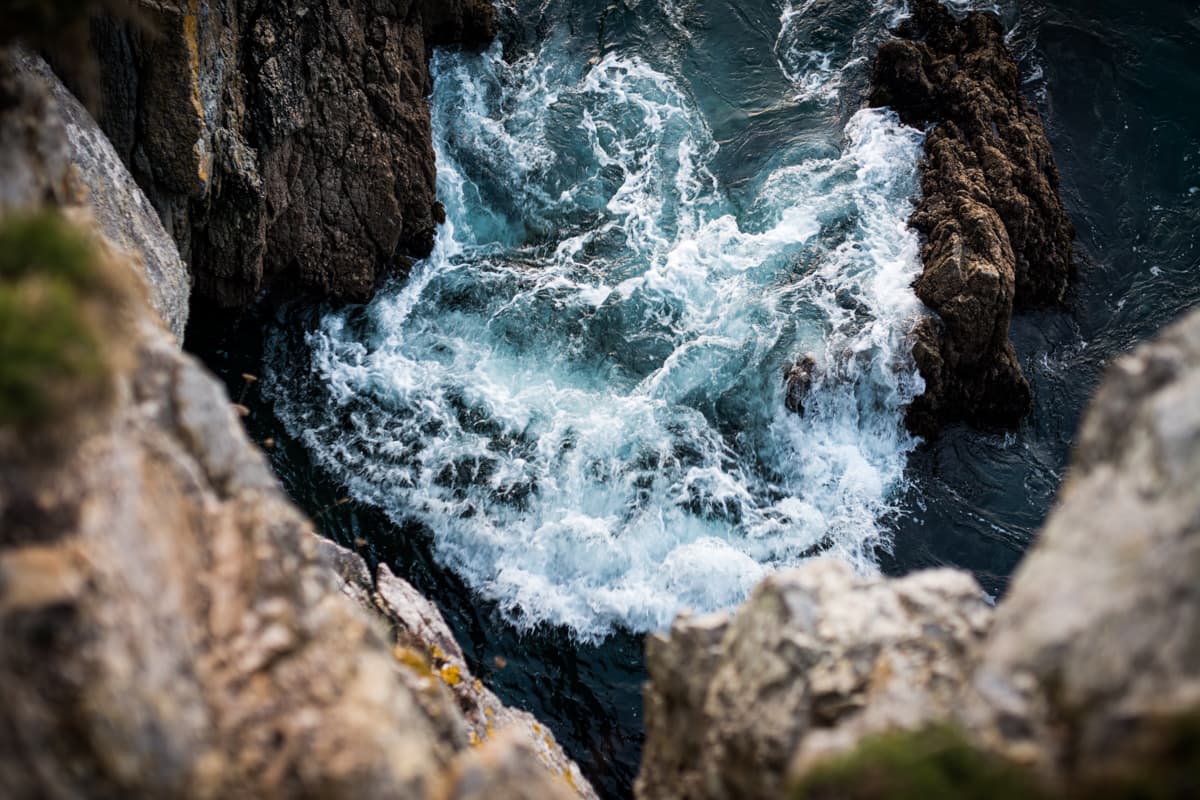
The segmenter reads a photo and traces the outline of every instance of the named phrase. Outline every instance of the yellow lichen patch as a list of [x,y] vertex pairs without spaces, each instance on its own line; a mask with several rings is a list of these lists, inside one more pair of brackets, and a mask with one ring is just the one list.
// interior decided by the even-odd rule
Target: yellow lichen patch
[[429,650],[430,654],[435,660],[442,661],[446,660],[445,654],[436,643],[430,646]]
[[433,679],[433,671],[427,659],[417,651],[410,648],[397,645],[392,650],[393,656],[397,662],[409,668],[423,678]]
[[578,787],[572,771],[568,766],[563,771],[563,776],[567,784],[578,793]]
[[457,686],[462,680],[461,672],[458,666],[450,664],[441,667],[440,674],[443,681],[450,686]]
[[483,689],[483,685],[480,679],[475,679],[473,682],[473,686],[476,692],[482,693]]
[[482,742],[479,736],[476,732],[472,730],[469,734],[469,741],[471,746],[479,746]]

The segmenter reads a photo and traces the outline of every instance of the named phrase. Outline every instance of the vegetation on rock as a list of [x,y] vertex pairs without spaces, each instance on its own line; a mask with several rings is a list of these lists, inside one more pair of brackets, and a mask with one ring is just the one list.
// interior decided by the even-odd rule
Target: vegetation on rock
[[970,743],[962,732],[950,726],[934,726],[913,732],[891,732],[867,738],[852,752],[817,766],[800,781],[792,793],[795,800],[1007,800],[1014,798],[1033,800],[1049,797],[1027,769],[980,750]]
[[86,236],[55,213],[45,213],[9,219],[0,224],[0,426],[13,426],[19,429],[41,428],[71,417],[80,407],[102,405],[111,393],[112,356],[106,344],[106,331],[121,303],[121,287]]

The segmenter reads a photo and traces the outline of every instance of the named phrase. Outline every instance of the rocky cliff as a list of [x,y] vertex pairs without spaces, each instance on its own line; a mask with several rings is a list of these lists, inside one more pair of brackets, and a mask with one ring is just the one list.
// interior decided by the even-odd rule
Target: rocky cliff
[[93,21],[91,39],[99,60],[99,119],[103,130],[158,212],[193,272],[198,300],[224,308],[246,306],[269,289],[356,301],[366,300],[385,273],[406,270],[410,258],[428,255],[443,212],[435,197],[435,170],[427,96],[432,89],[427,57],[433,44],[482,45],[494,36],[494,10],[488,0],[413,0],[331,3],[326,0],[168,0],[137,3],[133,21],[102,15]]
[[922,197],[910,223],[922,236],[923,273],[915,284],[917,295],[937,316],[918,325],[913,352],[927,389],[911,406],[907,423],[915,433],[931,436],[946,422],[965,421],[982,426],[1013,426],[1030,410],[1031,392],[1008,335],[1013,310],[1062,305],[1073,273],[1072,244],[1075,232],[1058,195],[1059,177],[1039,114],[1021,94],[1018,70],[999,21],[991,12],[973,12],[958,20],[939,0],[916,0],[895,38],[882,44],[873,68],[872,104],[894,107],[906,124],[928,129],[922,168]]
[[152,209],[94,126],[36,58],[0,49],[0,450],[0,753],[0,795],[7,797],[594,797],[591,789],[545,728],[527,715],[506,708],[472,676],[437,609],[386,570],[374,581],[358,558],[323,541],[284,495],[261,453],[248,441],[221,385],[180,348],[166,325],[188,300],[179,262]]
[[855,577],[837,563],[819,562],[768,578],[736,614],[679,619],[668,633],[648,642],[647,744],[636,792],[641,799],[778,797],[786,789],[799,797],[860,798],[911,797],[1195,797],[1200,786],[1200,514],[1200,312],[1195,313],[1111,367],[1083,423],[1074,460],[1055,508],[1000,605],[993,611],[969,574],[940,570],[893,579]]

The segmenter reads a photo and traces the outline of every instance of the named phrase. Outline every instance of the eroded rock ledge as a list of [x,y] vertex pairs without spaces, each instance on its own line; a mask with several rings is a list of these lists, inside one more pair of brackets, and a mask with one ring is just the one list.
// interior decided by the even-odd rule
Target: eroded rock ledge
[[1073,463],[1055,508],[999,606],[993,611],[969,574],[939,569],[894,579],[856,577],[837,562],[817,562],[767,579],[737,613],[678,619],[669,633],[648,641],[647,742],[636,794],[642,800],[732,800],[745,797],[872,798],[923,796],[1069,798],[1195,797],[1200,749],[1200,492],[1200,312],[1195,312],[1154,341],[1113,363],[1083,422]]
[[410,258],[428,255],[443,212],[435,196],[435,170],[427,96],[432,89],[427,57],[434,44],[482,45],[494,36],[495,12],[489,0],[406,0],[332,3],[327,0],[166,0],[140,1],[137,24],[102,17],[93,22],[92,38],[100,59],[100,125],[159,213],[193,272],[198,300],[224,308],[246,306],[268,289],[355,301],[366,300],[387,270],[406,270]]
[[910,223],[923,237],[923,273],[914,286],[919,297],[937,316],[918,325],[913,352],[927,388],[911,406],[907,421],[912,432],[930,437],[946,423],[961,421],[988,427],[1013,427],[1031,408],[1031,392],[1008,335],[1013,310],[1062,305],[1073,274],[1072,245],[1074,230],[1058,195],[1059,177],[1040,117],[1021,93],[1018,70],[999,21],[991,12],[972,12],[959,21],[939,0],[913,0],[911,15],[880,49],[873,70],[871,105],[893,107],[906,124],[929,129],[922,168],[922,199]]

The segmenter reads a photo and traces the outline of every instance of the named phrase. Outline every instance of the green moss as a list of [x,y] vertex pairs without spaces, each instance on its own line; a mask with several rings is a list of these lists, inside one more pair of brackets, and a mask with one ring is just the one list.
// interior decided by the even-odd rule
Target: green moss
[[4,220],[0,227],[0,281],[11,282],[34,276],[59,279],[78,289],[87,289],[98,285],[95,250],[84,235],[55,213],[46,212],[34,215],[15,217]]
[[104,400],[110,384],[110,370],[104,347],[103,315],[96,312],[118,304],[117,287],[109,282],[89,241],[57,215],[47,213],[0,222],[0,426],[15,426],[22,429],[43,427],[71,413],[76,408]]
[[1048,797],[1031,774],[1023,768],[981,751],[969,743],[962,733],[952,727],[940,726],[913,732],[894,732],[865,739],[855,751],[817,766],[804,777],[794,791],[794,800],[1012,800],[1016,798],[1031,800]]

